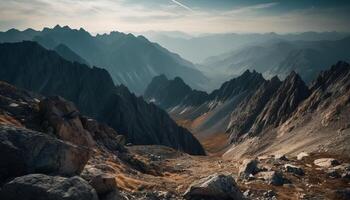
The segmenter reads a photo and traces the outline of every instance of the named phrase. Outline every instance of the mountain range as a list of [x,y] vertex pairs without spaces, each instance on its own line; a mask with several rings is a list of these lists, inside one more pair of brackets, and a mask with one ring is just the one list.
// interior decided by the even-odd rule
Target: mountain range
[[127,89],[124,85],[116,86],[108,72],[104,69],[89,66],[75,62],[67,61],[54,51],[46,49],[35,42],[26,41],[17,43],[4,43],[0,44],[0,79],[21,88],[35,92],[46,96],[59,95],[73,102],[83,114],[96,119],[107,124],[116,130],[117,132],[126,136],[128,142],[134,144],[162,144],[192,154],[204,154],[204,150],[198,141],[193,137],[191,133],[184,128],[180,127],[169,117],[167,113],[154,105],[146,103],[141,97],[137,97]]
[[169,80],[164,76],[155,77],[144,94],[144,98],[165,109],[177,121],[190,129],[202,142],[208,140],[212,142],[221,135],[226,135],[226,140],[219,145],[227,157],[238,157],[244,155],[256,155],[260,153],[273,152],[289,153],[302,150],[316,151],[320,145],[331,146],[337,146],[333,151],[348,151],[348,147],[340,141],[348,140],[348,134],[341,134],[337,140],[326,140],[333,134],[346,129],[349,125],[350,103],[349,99],[350,85],[350,65],[345,62],[338,62],[329,69],[321,72],[313,82],[308,86],[297,73],[293,71],[282,81],[276,76],[267,81],[261,73],[247,70],[241,75],[226,82],[219,88],[210,93],[193,90],[183,81],[179,78]]
[[[62,27],[58,25],[53,28],[45,28],[41,31],[36,31],[32,29],[21,31],[14,29],[4,32],[0,32],[0,42],[19,42],[25,40],[29,40],[37,42],[46,48],[55,50],[66,59],[101,67],[108,70],[115,84],[124,84],[133,92],[137,94],[142,94],[145,88],[154,76],[161,74],[165,74],[169,77],[173,77],[180,76],[194,88],[202,88],[207,79],[193,64],[183,59],[178,55],[171,52],[157,44],[149,41],[143,36],[136,36],[119,32],[112,32],[109,34],[100,34],[93,36],[82,28],[78,30],[72,29],[67,26]],[[61,48],[64,44],[64,49]]]
[[292,41],[277,39],[271,40],[255,45],[249,45],[219,56],[208,58],[200,68],[208,76],[214,79],[217,79],[217,83],[223,82],[229,78],[237,76],[247,70],[255,70],[263,74],[267,78],[271,78],[277,74],[282,80],[287,77],[291,71],[297,72],[307,84],[316,78],[320,71],[327,69],[331,65],[339,60],[350,61],[350,37],[346,37],[338,40],[329,40],[307,41],[304,40]]
[[173,52],[180,54],[184,58],[195,63],[204,63],[207,58],[223,54],[249,46],[258,45],[273,40],[298,41],[309,41],[332,40],[339,40],[349,36],[349,33],[333,32],[308,32],[298,33],[278,34],[273,32],[269,33],[226,33],[194,35],[178,32],[145,32],[141,34],[144,35],[152,41],[156,42]]

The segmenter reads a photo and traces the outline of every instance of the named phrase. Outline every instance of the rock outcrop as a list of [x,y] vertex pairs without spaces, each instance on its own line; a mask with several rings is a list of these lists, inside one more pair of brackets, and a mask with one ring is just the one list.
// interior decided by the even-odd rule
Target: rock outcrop
[[79,177],[75,176],[70,178],[66,178],[58,176],[49,176],[42,174],[32,174],[16,178],[10,182],[5,184],[0,192],[0,198],[8,200],[30,200],[34,199],[39,200],[57,200],[61,199],[74,200],[98,200],[96,192],[86,181]]
[[260,170],[258,166],[258,161],[254,159],[245,159],[239,168],[239,172],[238,173],[240,178],[246,179],[249,178],[250,175],[254,175],[258,173]]
[[90,147],[94,145],[94,141],[92,137],[89,132],[85,130],[81,121],[79,117],[80,115],[79,111],[75,107],[73,103],[67,101],[60,97],[56,96],[54,97],[49,97],[42,100],[39,104],[39,108],[41,113],[46,121],[42,122],[46,125],[46,129],[52,127],[54,132],[57,136],[59,138],[65,141],[67,141],[79,146]]
[[46,173],[72,176],[80,173],[83,169],[89,158],[89,149],[79,147],[54,138],[46,134],[12,126],[1,125],[0,128],[0,175],[1,175],[0,180],[2,182],[9,178],[23,175],[31,173]]
[[267,183],[272,185],[279,186],[283,185],[285,182],[285,180],[282,173],[277,171],[265,171],[263,172],[259,172],[256,176],[261,179],[265,181]]
[[100,174],[93,177],[92,178],[89,183],[96,191],[99,195],[104,195],[108,193],[113,192],[117,187],[116,181],[114,176],[110,174]]
[[283,82],[282,84],[267,103],[264,108],[255,121],[250,131],[254,134],[258,134],[260,132],[265,128],[269,126],[277,127],[287,120],[295,111],[299,104],[308,97],[310,93],[309,90],[303,81],[299,76],[299,75],[294,72],[292,72]]
[[184,199],[194,200],[198,199],[211,200],[239,200],[243,199],[243,195],[236,184],[234,180],[231,176],[227,176],[220,174],[215,174],[203,179],[202,179],[197,182],[193,183],[184,194]]
[[339,165],[340,164],[339,161],[333,158],[319,158],[321,159],[316,159],[314,162],[315,165],[321,167],[328,168]]

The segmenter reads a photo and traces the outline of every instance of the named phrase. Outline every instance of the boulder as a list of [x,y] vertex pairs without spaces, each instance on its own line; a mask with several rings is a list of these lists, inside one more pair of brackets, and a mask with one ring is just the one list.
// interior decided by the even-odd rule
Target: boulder
[[339,174],[336,170],[332,169],[327,171],[327,175],[331,178],[341,178],[341,174]]
[[72,176],[80,173],[84,167],[89,158],[89,152],[88,150],[65,142],[45,134],[38,132],[12,126],[1,125],[0,128],[0,182],[4,182],[7,178],[19,176],[31,173],[47,173],[58,174],[66,176]]
[[297,160],[301,160],[305,157],[309,156],[309,154],[305,152],[302,152],[297,155]]
[[261,179],[262,179],[268,183],[269,184],[277,186],[280,186],[284,184],[285,180],[282,174],[282,173],[275,171],[269,171],[265,172],[259,172],[256,176]]
[[285,164],[284,167],[285,171],[288,172],[293,173],[297,175],[303,176],[305,174],[303,169],[300,167],[289,164]]
[[336,166],[340,164],[339,161],[335,160],[337,159],[331,158],[320,158],[322,159],[318,159],[314,160],[314,164],[320,167],[322,167],[327,168]]
[[340,176],[345,179],[350,179],[350,172],[348,171],[349,172],[345,172]]
[[67,101],[61,97],[57,96],[52,96],[54,97],[49,97],[41,101],[39,105],[40,112],[45,120],[47,121],[44,128],[48,129],[50,127],[54,128],[54,132],[57,136],[59,138],[65,141],[67,141],[80,146],[85,146],[90,147],[94,145],[94,141],[90,133],[86,130],[84,128],[81,121],[79,116],[80,116],[79,112],[72,102]]
[[115,176],[114,176],[110,174],[99,174],[99,175],[92,177],[92,178],[89,183],[96,191],[99,195],[103,195],[113,191],[116,190],[117,185],[116,183]]
[[0,199],[13,200],[54,200],[62,200],[60,199],[69,200],[98,200],[96,192],[86,181],[79,177],[75,176],[70,178],[66,178],[58,176],[49,176],[42,174],[31,174],[26,176],[18,177],[4,185],[0,194]]
[[85,130],[89,131],[93,138],[98,144],[102,145],[108,149],[110,150],[117,151],[124,151],[125,153],[126,149],[124,148],[125,142],[126,144],[126,139],[124,135],[118,135],[118,134],[115,130],[103,123],[100,123],[93,119],[82,116],[83,117],[80,117],[81,122]]
[[258,161],[254,159],[245,159],[239,168],[239,172],[238,173],[240,178],[246,179],[249,178],[250,174],[254,175],[255,174],[259,172],[261,170],[258,167]]
[[288,161],[289,161],[287,157],[285,156],[287,155],[282,154],[278,154],[273,157],[277,160]]
[[192,184],[187,190],[184,194],[184,198],[190,200],[196,199],[211,200],[239,200],[243,199],[243,196],[232,176],[228,176],[220,174],[214,174],[210,176]]

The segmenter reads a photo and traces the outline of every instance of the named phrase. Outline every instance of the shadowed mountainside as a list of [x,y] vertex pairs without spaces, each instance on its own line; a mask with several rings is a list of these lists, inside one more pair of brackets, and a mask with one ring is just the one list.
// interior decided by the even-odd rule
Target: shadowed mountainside
[[127,141],[136,144],[160,144],[165,145],[193,154],[204,154],[203,149],[198,141],[194,138],[190,132],[183,128],[178,126],[164,111],[151,104],[146,103],[143,99],[134,95],[124,86],[115,86],[110,76],[106,70],[95,67],[91,68],[85,65],[74,62],[74,63],[62,59],[56,52],[47,50],[34,42],[22,42],[20,43],[6,43],[0,44],[0,79],[20,87],[45,95],[59,95],[75,103],[80,110],[85,114],[106,123],[118,132],[127,136]]
[[146,87],[153,77],[161,74],[165,74],[169,77],[181,76],[192,87],[201,89],[207,79],[201,72],[196,69],[193,64],[183,59],[176,54],[170,52],[156,43],[152,43],[142,36],[135,36],[131,34],[126,34],[119,32],[113,32],[106,34],[93,36],[82,28],[78,30],[72,29],[67,26],[62,27],[58,25],[53,28],[45,28],[41,31],[28,30],[24,31],[20,31],[13,29],[6,32],[0,32],[0,42],[20,42],[23,40],[29,40],[36,41],[44,47],[48,49],[54,49],[59,45],[64,45],[92,65],[98,66],[107,70],[110,74],[115,84],[124,84],[133,92],[137,94],[142,94]]

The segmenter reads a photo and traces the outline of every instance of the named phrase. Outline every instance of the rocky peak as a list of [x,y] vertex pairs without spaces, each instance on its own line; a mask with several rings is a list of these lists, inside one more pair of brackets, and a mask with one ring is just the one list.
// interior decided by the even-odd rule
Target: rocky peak
[[274,127],[279,125],[288,119],[302,101],[306,99],[310,94],[309,90],[303,81],[300,77],[296,72],[292,71],[286,78],[278,89],[267,103],[263,110],[257,118],[251,130],[252,134],[258,134],[264,129],[270,126]]
[[179,105],[183,100],[191,94],[193,90],[180,78],[176,77],[172,80],[168,80],[166,76],[164,75],[161,75],[154,77],[152,81],[148,86],[145,92],[144,97],[147,101],[150,101],[161,107],[165,109]]
[[317,78],[311,85],[310,87],[311,91],[313,91],[319,88],[323,90],[331,84],[333,83],[337,80],[339,80],[348,75],[349,75],[350,70],[350,66],[348,63],[343,61],[340,61],[338,62],[329,69],[331,70],[324,71],[320,73],[320,74]]
[[256,90],[262,83],[266,82],[262,75],[254,70],[251,72],[247,69],[242,75],[236,78],[231,79],[230,81],[226,82],[218,89],[213,91],[210,95],[211,98],[214,99],[221,101],[224,101],[235,95],[245,92]]

